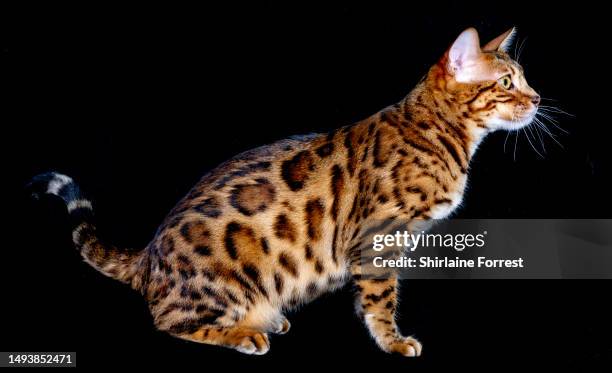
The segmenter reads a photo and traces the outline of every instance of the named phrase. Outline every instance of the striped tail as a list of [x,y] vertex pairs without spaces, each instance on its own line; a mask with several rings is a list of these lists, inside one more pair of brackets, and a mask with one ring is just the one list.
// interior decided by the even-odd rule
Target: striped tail
[[57,173],[51,172],[35,176],[29,186],[33,192],[33,196],[37,198],[44,194],[51,194],[60,197],[65,203],[72,222],[72,235],[74,244],[86,262],[105,275],[131,285],[134,289],[141,290],[146,262],[145,250],[139,251],[120,249],[102,242],[96,234],[96,229],[93,223],[93,211],[91,202],[85,197],[78,186],[70,177]]

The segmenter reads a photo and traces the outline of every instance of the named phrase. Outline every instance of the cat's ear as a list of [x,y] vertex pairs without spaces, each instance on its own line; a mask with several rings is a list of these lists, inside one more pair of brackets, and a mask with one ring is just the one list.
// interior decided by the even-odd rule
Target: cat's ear
[[477,31],[473,28],[469,28],[462,32],[451,46],[448,52],[448,67],[451,73],[456,74],[463,70],[472,66],[478,61],[481,54],[479,39]]
[[512,27],[511,29],[505,32],[499,36],[487,43],[481,50],[489,52],[492,51],[499,51],[508,52],[513,42],[516,35],[516,27]]

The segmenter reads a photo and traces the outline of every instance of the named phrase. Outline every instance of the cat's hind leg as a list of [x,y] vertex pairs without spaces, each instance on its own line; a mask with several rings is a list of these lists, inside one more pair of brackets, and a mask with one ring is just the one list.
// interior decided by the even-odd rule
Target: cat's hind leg
[[281,317],[274,324],[271,331],[270,332],[277,334],[286,334],[290,329],[291,325],[287,318],[281,315]]
[[246,354],[262,355],[268,352],[270,347],[270,343],[267,333],[257,330],[239,326],[229,327],[204,326],[192,332],[177,333],[173,335],[179,338],[195,342],[231,348]]
[[283,333],[288,331],[290,324],[278,309],[265,302],[260,302],[249,307],[245,314],[242,309],[230,308],[224,310],[210,309],[200,313],[198,318],[193,318],[192,314],[187,316],[183,313],[173,311],[166,315],[162,322],[157,324],[160,329],[167,332],[176,337],[194,342],[220,346],[234,349],[242,353],[260,355],[267,353],[270,347],[268,333]]
[[240,325],[253,329],[260,330],[269,333],[280,334],[284,334],[289,331],[291,324],[282,313],[280,308],[268,302],[259,302],[251,307],[249,311],[245,313],[243,318],[239,321]]

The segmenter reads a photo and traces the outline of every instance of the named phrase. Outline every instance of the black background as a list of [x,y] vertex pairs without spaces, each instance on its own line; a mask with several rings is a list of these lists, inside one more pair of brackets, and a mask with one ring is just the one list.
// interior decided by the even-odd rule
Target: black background
[[358,368],[370,364],[377,369],[492,364],[488,367],[533,363],[581,367],[611,361],[610,281],[413,281],[403,284],[400,325],[404,333],[415,334],[424,344],[424,357],[414,360],[380,353],[353,312],[350,289],[327,295],[288,317],[294,326],[288,335],[272,338],[272,348],[266,356],[250,357],[222,349],[180,341],[155,331],[143,300],[128,288],[101,276],[82,262],[70,242],[69,227],[63,204],[53,199],[32,202],[23,187],[34,174],[54,169],[73,176],[94,201],[101,230],[118,246],[145,247],[163,217],[205,172],[238,152],[295,134],[322,132],[353,122],[403,98],[464,27],[476,26],[484,43],[516,24],[520,41],[527,38],[521,59],[531,87],[574,116],[557,116],[567,135],[552,127],[563,147],[546,138],[546,156],[538,157],[522,134],[514,157],[514,135],[503,150],[506,133],[495,133],[484,141],[472,163],[469,190],[458,218],[610,218],[610,173],[609,68],[603,47],[609,44],[604,11],[582,2],[580,6],[510,2],[470,3],[404,2],[359,4],[351,2],[322,5],[269,3],[248,6],[236,3],[221,7],[127,7],[79,6],[29,9],[25,21],[14,25],[15,45],[2,50],[14,70],[15,115],[3,132],[12,146],[4,148],[16,191],[4,196],[4,206],[19,206],[9,213],[12,223],[2,258],[3,293],[1,351],[78,351],[78,366],[174,367],[207,370],[216,365],[288,369],[335,364]]

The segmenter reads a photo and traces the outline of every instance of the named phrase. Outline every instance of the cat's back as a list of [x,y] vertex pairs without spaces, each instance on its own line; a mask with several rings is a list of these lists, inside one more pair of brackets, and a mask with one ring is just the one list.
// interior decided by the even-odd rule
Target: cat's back
[[[313,148],[323,141],[327,135],[321,134],[298,135],[243,152],[224,162],[203,176],[183,199],[176,206],[169,215],[169,219],[188,210],[201,214],[205,217],[214,218],[222,216],[224,211],[232,208],[245,217],[251,217],[266,210],[271,201],[276,201],[279,194],[287,191],[296,192],[304,186],[306,179],[311,179],[316,176],[313,172],[316,166],[314,157]],[[270,201],[266,203],[266,195]]]

